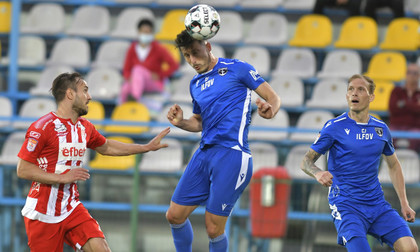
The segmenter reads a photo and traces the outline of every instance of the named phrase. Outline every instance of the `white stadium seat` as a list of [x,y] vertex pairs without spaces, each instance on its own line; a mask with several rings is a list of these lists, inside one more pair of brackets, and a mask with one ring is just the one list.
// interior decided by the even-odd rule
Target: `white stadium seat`
[[253,161],[253,174],[257,171],[262,168],[267,168],[269,167],[274,168],[278,166],[278,157],[277,148],[273,145],[268,143],[260,142],[253,142],[249,144]]
[[271,119],[266,119],[259,116],[257,110],[252,114],[251,125],[250,131],[248,136],[249,140],[255,140],[276,141],[280,141],[288,138],[288,131],[264,130],[252,130],[252,126],[279,128],[289,128],[289,116],[287,112],[283,109],[279,109],[279,110],[275,117]]
[[125,9],[118,15],[115,28],[110,34],[111,37],[129,39],[136,39],[138,34],[137,29],[138,22],[143,19],[147,18],[151,20],[155,20],[155,16],[151,10],[147,8],[137,7],[129,8]]
[[19,113],[19,117],[32,118],[31,120],[27,121],[17,121],[13,123],[13,127],[19,129],[26,129],[36,120],[40,117],[52,112],[56,111],[57,106],[54,100],[50,98],[34,97],[36,98],[31,98],[25,101],[20,109]]
[[16,165],[18,161],[18,158],[17,153],[19,153],[25,138],[26,132],[21,131],[19,132],[14,132],[10,134],[4,142],[0,156],[0,164],[7,165]]
[[[13,109],[12,104],[9,98],[2,96],[0,96],[0,109],[1,107],[0,113],[0,117],[9,117],[13,115]],[[0,120],[0,127],[5,127],[10,126],[10,121],[8,120]]]
[[50,95],[50,90],[52,86],[53,81],[59,74],[64,73],[69,73],[74,72],[74,68],[67,66],[50,66],[45,68],[42,72],[40,77],[36,85],[32,88],[29,91],[31,95],[41,96],[45,96]]
[[22,33],[43,34],[56,34],[60,33],[64,31],[65,17],[65,13],[64,8],[62,5],[54,3],[39,3],[34,5],[29,11],[28,15],[25,21],[23,21],[20,30]]
[[269,76],[270,72],[270,55],[269,51],[265,48],[261,46],[244,46],[236,49],[232,57],[246,62],[250,64],[256,68],[256,69],[261,76],[266,78]]
[[334,115],[330,111],[322,110],[310,110],[301,114],[298,119],[296,127],[298,129],[312,129],[316,132],[293,132],[289,138],[294,141],[309,142],[314,142],[319,132],[327,121],[334,118]]
[[[230,11],[219,11],[221,21],[221,25],[219,30],[216,36],[211,39],[211,42],[218,43],[235,44],[241,42],[243,38],[243,26],[244,22],[241,16],[238,12]],[[223,0],[225,2],[231,2],[227,1]]]
[[[285,16],[277,13],[260,13],[252,20],[250,28],[247,35],[244,40],[245,44],[254,44],[268,46],[278,46],[283,44],[287,42],[288,22]],[[257,1],[251,0],[254,4],[261,4],[261,1]],[[272,2],[271,0],[268,1]]]
[[310,49],[304,48],[290,48],[283,50],[281,54],[278,59],[276,67],[272,72],[272,76],[293,76],[301,78],[309,78],[314,77],[316,69],[316,60],[315,55]]
[[166,138],[162,140],[162,143],[166,143],[169,145],[167,148],[163,148],[158,151],[153,152],[153,151],[144,154],[138,168],[142,171],[157,172],[174,172],[181,171],[183,167],[183,148],[181,142],[175,139]]
[[109,40],[102,43],[99,48],[97,52],[95,61],[92,63],[92,67],[111,67],[120,70],[123,68],[124,62],[126,55],[126,53],[130,45],[130,42],[123,40]]
[[85,5],[78,8],[73,16],[72,21],[69,28],[66,32],[67,34],[72,35],[84,36],[93,37],[98,37],[103,36],[108,34],[110,25],[110,14],[107,8],[102,6]]
[[329,109],[341,109],[346,110],[348,106],[345,96],[347,92],[347,82],[342,79],[324,79],[317,83],[314,88],[312,92],[312,96],[306,103],[306,107],[324,108]]
[[289,107],[293,107],[302,106],[304,101],[305,91],[303,81],[296,77],[284,76],[277,76],[270,80],[270,84],[271,86],[281,98],[281,106]]
[[115,69],[107,67],[101,67],[93,69],[87,74],[86,78],[89,88],[90,95],[95,99],[99,100],[104,99],[116,99],[119,94],[120,93],[123,79],[120,72]]
[[[43,38],[36,36],[22,36],[19,38],[18,59],[18,64],[21,66],[41,66],[45,64],[46,60],[46,43]],[[10,61],[8,57],[6,58],[2,58],[1,61],[2,64],[8,65]]]
[[50,57],[46,64],[49,66],[65,65],[77,68],[80,67],[88,67],[90,63],[90,48],[89,44],[86,39],[78,38],[69,38],[65,37],[67,38],[62,38],[55,42],[51,51]]
[[348,79],[353,75],[362,73],[362,60],[360,55],[356,51],[350,50],[335,50],[328,53],[326,57],[322,66],[322,69],[317,75],[318,78],[343,78]]
[[[401,164],[404,178],[405,182],[410,184],[414,183],[418,183],[420,180],[420,162],[418,154],[416,151],[409,149],[396,149],[396,154]],[[382,162],[380,166],[378,177],[381,182],[385,182],[392,183],[389,175],[389,170],[388,165],[385,159],[382,159]]]

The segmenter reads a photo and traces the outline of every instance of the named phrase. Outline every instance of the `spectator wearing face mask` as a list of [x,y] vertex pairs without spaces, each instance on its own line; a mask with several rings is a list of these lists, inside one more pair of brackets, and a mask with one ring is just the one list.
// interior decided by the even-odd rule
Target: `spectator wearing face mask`
[[154,26],[152,21],[148,19],[142,19],[138,24],[137,28],[138,32],[138,40],[132,43],[127,52],[123,69],[124,82],[122,88],[119,101],[120,104],[126,102],[129,97],[138,101],[140,101],[144,92],[162,92],[164,89],[164,84],[168,77],[169,77],[178,69],[179,65],[168,50],[155,40],[154,35]]

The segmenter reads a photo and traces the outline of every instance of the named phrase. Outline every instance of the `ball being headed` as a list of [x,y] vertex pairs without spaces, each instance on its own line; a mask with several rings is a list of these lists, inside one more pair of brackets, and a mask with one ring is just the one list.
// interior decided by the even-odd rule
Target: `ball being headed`
[[211,6],[204,4],[200,4],[192,7],[188,12],[185,18],[184,22],[186,29],[190,36],[195,39],[202,40],[206,40],[214,37],[217,33],[220,27],[220,16],[218,12]]

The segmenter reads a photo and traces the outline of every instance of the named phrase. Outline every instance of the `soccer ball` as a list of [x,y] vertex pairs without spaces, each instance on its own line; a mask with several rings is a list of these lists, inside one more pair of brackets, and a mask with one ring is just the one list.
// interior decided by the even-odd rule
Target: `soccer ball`
[[190,36],[194,38],[194,39],[203,40],[209,39],[216,35],[220,27],[220,16],[216,10],[211,6],[204,4],[196,5],[189,10],[185,18],[184,22],[186,29]]

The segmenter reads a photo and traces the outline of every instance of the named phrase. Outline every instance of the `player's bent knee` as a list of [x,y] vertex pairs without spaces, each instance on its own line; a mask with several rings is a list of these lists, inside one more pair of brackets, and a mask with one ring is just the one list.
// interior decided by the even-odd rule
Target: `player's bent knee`
[[215,238],[223,234],[224,232],[224,225],[219,225],[212,223],[211,224],[207,223],[206,225],[206,229],[207,233],[210,238]]
[[90,238],[82,248],[82,251],[89,252],[111,252],[111,250],[108,245],[105,239],[101,238]]
[[179,216],[178,216],[171,211],[171,209],[169,209],[166,213],[166,218],[169,223],[174,224],[181,224],[185,222],[186,218]]
[[418,247],[413,237],[406,236],[399,239],[394,243],[394,250],[397,252],[418,252]]

